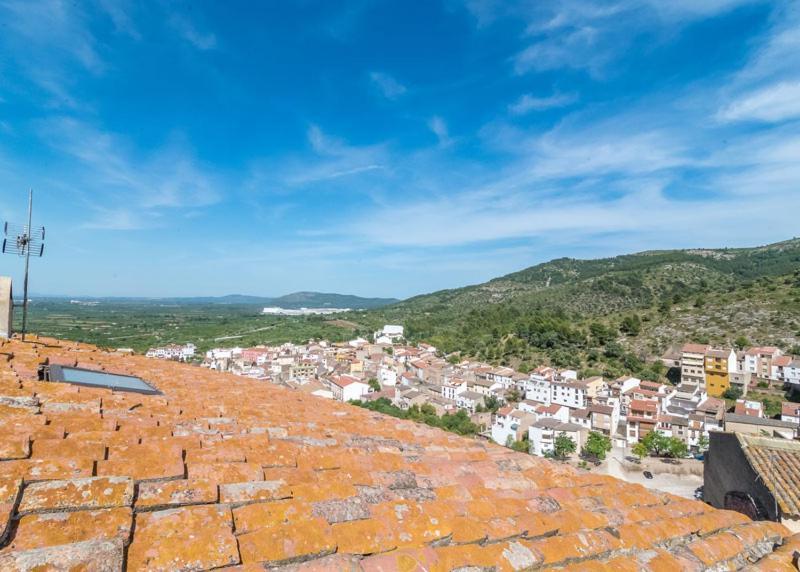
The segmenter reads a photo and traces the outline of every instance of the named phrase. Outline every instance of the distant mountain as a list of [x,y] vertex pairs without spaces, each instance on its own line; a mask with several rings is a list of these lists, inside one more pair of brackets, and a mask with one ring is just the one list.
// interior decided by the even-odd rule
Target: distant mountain
[[271,299],[270,304],[285,308],[294,308],[307,307],[322,308],[329,307],[336,308],[369,309],[377,308],[389,305],[400,301],[393,298],[365,298],[353,295],[347,295],[331,293],[305,292],[297,292]]
[[303,307],[329,308],[374,309],[398,302],[395,298],[368,298],[351,295],[311,292],[296,292],[278,297],[270,297],[236,294],[222,296],[180,297],[162,297],[158,298],[144,297],[81,297],[59,296],[38,296],[37,299],[45,300],[50,299],[74,299],[78,301],[105,302],[117,304],[212,304],[271,306],[276,306],[289,309],[295,309]]

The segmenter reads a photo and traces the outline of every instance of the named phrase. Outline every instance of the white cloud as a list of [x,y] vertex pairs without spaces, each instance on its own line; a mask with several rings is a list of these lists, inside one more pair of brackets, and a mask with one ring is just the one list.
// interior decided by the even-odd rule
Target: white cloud
[[0,3],[0,20],[4,23],[3,32],[0,36],[0,46],[4,51],[4,65],[12,65],[18,68],[21,76],[26,78],[46,95],[46,106],[67,107],[78,107],[78,101],[70,93],[75,83],[76,70],[96,75],[102,74],[107,66],[100,56],[95,39],[88,28],[88,16],[81,5],[60,0],[10,0]]
[[514,68],[517,73],[521,74],[531,71],[544,71],[568,67],[596,71],[606,62],[608,55],[601,50],[595,49],[598,38],[598,31],[589,25],[566,32],[560,31],[549,38],[535,42],[520,52],[514,59]]
[[177,13],[172,15],[169,21],[173,29],[186,41],[197,49],[203,51],[211,50],[217,48],[217,39],[215,34],[211,32],[202,32],[187,18]]
[[340,183],[352,185],[354,179],[388,171],[389,152],[384,144],[355,146],[326,133],[317,125],[310,125],[307,131],[307,137],[312,153],[299,156],[272,158],[254,162],[246,187],[253,192],[280,192],[300,190],[314,187],[319,191],[324,185]]
[[611,62],[623,55],[635,36],[643,32],[654,32],[669,37],[677,27],[724,13],[742,5],[766,1],[762,0],[711,0],[707,1],[689,0],[617,0],[610,2],[599,0],[563,0],[559,2],[538,2],[534,0],[525,0],[516,2],[508,2],[502,9],[494,2],[467,3],[466,7],[484,24],[488,21],[485,15],[490,14],[493,20],[499,13],[525,22],[529,44],[512,59],[516,73],[522,74],[534,71],[545,71],[565,68],[584,69],[594,76],[603,75]]
[[564,107],[575,103],[578,99],[577,94],[571,93],[561,94],[563,93],[556,93],[552,95],[544,97],[537,97],[530,94],[524,94],[515,102],[509,106],[509,111],[515,115],[523,115],[533,111],[542,111],[554,108]]
[[82,196],[96,215],[88,224],[94,227],[126,229],[139,228],[148,221],[151,225],[157,218],[170,209],[208,206],[219,201],[221,197],[219,176],[199,164],[181,142],[173,142],[142,155],[133,150],[124,138],[98,129],[87,123],[69,118],[59,117],[45,120],[39,123],[40,136],[68,160],[53,167],[53,174],[63,180],[65,185]]
[[386,99],[394,100],[403,95],[407,92],[407,88],[392,76],[382,72],[377,72],[373,71],[369,76],[372,83]]
[[724,121],[754,120],[768,122],[778,122],[800,117],[800,81],[796,82],[781,82],[746,94],[729,105],[718,114],[719,118]]
[[436,136],[440,146],[448,146],[452,141],[450,137],[447,125],[443,118],[434,115],[428,122],[428,127]]

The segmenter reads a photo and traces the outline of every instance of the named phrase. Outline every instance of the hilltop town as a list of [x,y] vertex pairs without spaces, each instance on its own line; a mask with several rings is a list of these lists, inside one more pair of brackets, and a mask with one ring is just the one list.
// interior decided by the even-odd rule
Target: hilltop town
[[[679,372],[679,384],[650,381],[629,375],[610,380],[599,376],[581,378],[577,369],[541,366],[527,373],[472,360],[448,357],[429,344],[407,345],[402,325],[386,325],[369,339],[357,338],[341,344],[318,341],[301,344],[211,349],[196,361],[203,367],[290,387],[321,398],[348,402],[398,415],[420,412],[420,420],[459,414],[468,416],[469,424],[459,424],[459,431],[482,436],[497,443],[540,456],[575,457],[582,453],[602,459],[611,448],[676,457],[700,456],[708,447],[710,431],[727,431],[794,438],[800,428],[800,404],[785,400],[786,389],[800,388],[800,359],[773,347],[753,347],[740,350],[690,343],[662,357],[665,366]],[[193,344],[150,349],[147,356],[188,361],[195,357]],[[652,445],[655,434],[667,440],[661,451]],[[776,399],[781,412],[772,411]],[[650,450],[635,447],[645,442]]]

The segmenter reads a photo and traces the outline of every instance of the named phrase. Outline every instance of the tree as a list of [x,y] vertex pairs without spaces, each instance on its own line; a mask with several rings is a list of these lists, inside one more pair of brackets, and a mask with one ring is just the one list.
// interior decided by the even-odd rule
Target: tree
[[556,436],[554,443],[553,456],[558,459],[564,459],[576,451],[577,446],[574,440],[563,431]]
[[377,379],[373,377],[368,380],[368,384],[370,388],[374,391],[381,391],[381,386]]
[[698,449],[700,452],[704,452],[708,450],[710,443],[709,444],[709,439],[705,435],[701,435],[701,436],[698,440],[697,445]]
[[[522,440],[515,440],[511,439],[510,448],[514,450],[514,451],[528,453],[529,451],[529,444],[528,440],[523,438]],[[511,438],[511,436],[508,437]]]
[[745,337],[745,336],[741,335],[734,340],[734,344],[737,348],[737,349],[741,350],[749,346],[750,344],[749,340]]
[[674,437],[669,437],[666,452],[665,450],[666,456],[673,458],[683,458],[687,456],[688,452],[688,447],[684,441],[678,438]]
[[484,410],[489,412],[496,413],[500,407],[500,401],[495,395],[491,394],[484,397]]
[[[517,403],[521,401],[524,397],[518,388],[514,386],[507,392],[506,396],[506,400],[511,403]],[[494,397],[493,395],[488,397]]]
[[606,454],[610,451],[612,447],[610,438],[603,434],[592,430],[588,435],[586,443],[583,448],[583,453],[599,460],[603,460],[606,458]]
[[640,460],[649,455],[650,452],[647,447],[644,443],[640,441],[635,444],[632,449],[633,454],[637,456]]
[[631,336],[637,336],[641,331],[642,324],[641,319],[638,314],[635,314],[624,317],[622,321],[620,327],[621,332]]
[[739,400],[742,396],[742,391],[736,387],[730,386],[723,392],[722,397],[726,399],[733,400]]
[[669,447],[669,439],[657,431],[651,431],[640,441],[646,447],[647,451],[657,456],[663,456]]

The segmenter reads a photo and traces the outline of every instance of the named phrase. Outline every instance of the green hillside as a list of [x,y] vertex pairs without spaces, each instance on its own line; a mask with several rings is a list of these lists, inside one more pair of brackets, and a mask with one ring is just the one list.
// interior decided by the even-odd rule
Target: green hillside
[[800,343],[800,238],[757,248],[654,251],[595,260],[557,259],[474,286],[431,293],[368,314],[370,324],[384,320],[404,323],[410,340],[427,340],[447,352],[458,351],[492,361],[525,367],[547,362],[557,365],[577,364],[588,370],[611,374],[634,370],[656,378],[664,373],[648,362],[672,346],[690,340],[717,343],[770,343],[790,349]]

